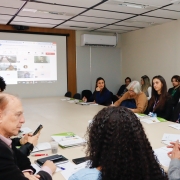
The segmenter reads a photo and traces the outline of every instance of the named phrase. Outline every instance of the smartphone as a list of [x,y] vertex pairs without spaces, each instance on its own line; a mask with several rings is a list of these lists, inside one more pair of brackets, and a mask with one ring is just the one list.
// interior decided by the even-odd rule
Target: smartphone
[[34,131],[33,136],[37,134],[37,133],[44,127],[40,124],[36,130]]
[[79,158],[73,159],[72,160],[75,164],[79,164],[84,162],[88,160],[88,157],[83,157]]

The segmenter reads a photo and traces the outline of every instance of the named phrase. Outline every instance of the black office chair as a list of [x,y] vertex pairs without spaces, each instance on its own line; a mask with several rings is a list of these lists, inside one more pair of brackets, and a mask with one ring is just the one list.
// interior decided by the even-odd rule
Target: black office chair
[[180,123],[180,101],[176,106],[173,112],[172,120],[173,122],[177,122]]
[[111,92],[110,91],[111,95],[111,104],[112,102],[115,103],[118,99],[118,97]]
[[84,97],[86,97],[88,99],[92,96],[92,92],[89,90],[83,90],[81,94],[82,99]]
[[69,91],[67,92],[66,92],[64,96],[67,97],[71,97],[72,95],[73,94]]
[[77,94],[74,94],[73,98],[75,99],[79,99],[80,101],[81,98],[79,93],[75,93]]

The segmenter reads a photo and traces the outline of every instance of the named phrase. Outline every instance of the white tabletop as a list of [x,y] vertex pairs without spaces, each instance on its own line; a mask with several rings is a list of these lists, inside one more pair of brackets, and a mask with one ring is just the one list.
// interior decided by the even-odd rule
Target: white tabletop
[[[88,120],[92,120],[94,116],[100,110],[105,107],[98,105],[81,105],[60,100],[65,97],[55,97],[51,98],[31,99],[22,99],[24,109],[24,113],[26,121],[23,127],[28,127],[35,130],[40,123],[44,126],[43,130],[41,131],[41,135],[38,142],[48,142],[52,141],[51,136],[52,134],[66,132],[73,132],[83,138],[87,129],[88,124]],[[143,126],[151,144],[154,149],[159,148],[166,145],[160,142],[164,133],[168,133],[179,134],[179,131],[168,126],[169,125],[174,123],[170,122],[164,122],[160,123],[148,124],[142,122]],[[85,156],[85,150],[82,146],[80,147],[75,147],[63,149],[59,147],[58,154],[61,154],[67,158],[71,161],[71,159]],[[60,172],[58,172],[53,175],[53,180],[64,180],[64,179]],[[32,164],[37,157],[30,156]],[[47,152],[51,156],[51,152],[49,149]]]

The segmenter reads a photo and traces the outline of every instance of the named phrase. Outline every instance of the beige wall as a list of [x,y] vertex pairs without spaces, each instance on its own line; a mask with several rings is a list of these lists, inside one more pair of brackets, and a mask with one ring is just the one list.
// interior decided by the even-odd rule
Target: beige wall
[[174,21],[168,23],[147,28],[127,33],[121,35],[122,47],[122,77],[124,78],[130,76],[134,80],[140,80],[141,75],[147,75],[151,78],[156,75],[162,75],[166,80],[168,87],[171,87],[171,83],[170,80],[172,76],[176,74],[180,75],[180,20]]

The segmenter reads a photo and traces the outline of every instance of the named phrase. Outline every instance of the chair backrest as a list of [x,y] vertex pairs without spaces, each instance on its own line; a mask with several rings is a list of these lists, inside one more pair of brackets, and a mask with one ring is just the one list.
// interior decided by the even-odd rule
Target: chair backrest
[[180,117],[180,101],[176,106],[173,112],[173,119],[172,119],[175,123]]
[[66,92],[64,96],[67,97],[71,97],[72,95],[73,94],[69,91],[67,92]]
[[78,99],[80,100],[81,98],[79,93],[75,93],[77,94],[74,94],[73,98]]
[[89,98],[92,96],[92,92],[89,90],[83,90],[81,94],[82,98],[85,97],[88,99]]

